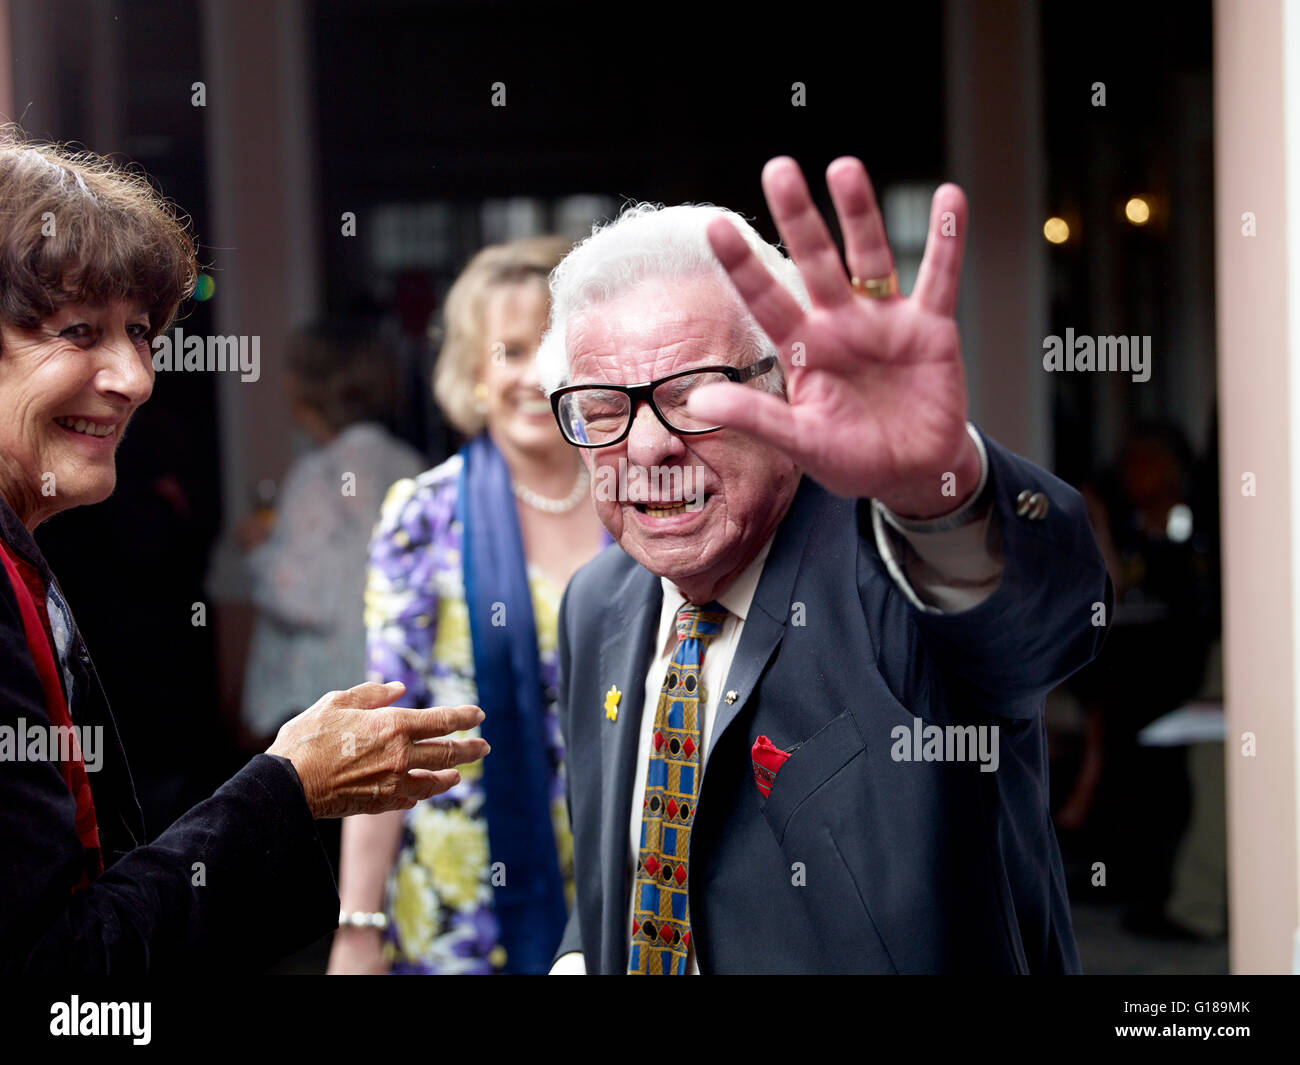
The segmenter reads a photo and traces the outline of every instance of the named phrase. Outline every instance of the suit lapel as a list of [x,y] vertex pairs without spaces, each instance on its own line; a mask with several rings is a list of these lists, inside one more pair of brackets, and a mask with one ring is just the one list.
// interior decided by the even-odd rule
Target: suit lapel
[[[660,580],[637,564],[609,598],[620,616],[631,623],[625,630],[614,617],[600,647],[597,663],[597,682],[600,688],[602,791],[601,835],[602,871],[602,896],[605,900],[600,971],[618,973],[626,971],[630,927],[628,917],[631,886],[629,859],[629,834],[632,806],[639,783],[635,781],[637,746],[643,710],[647,662],[652,658],[662,599]],[[607,719],[603,701],[612,684],[621,692],[615,721]]]
[[826,493],[809,478],[803,477],[787,515],[781,523],[766,561],[738,643],[723,691],[717,699],[708,750],[710,757],[722,735],[747,703],[760,676],[784,634],[795,582],[808,538],[815,521],[815,513],[825,500]]

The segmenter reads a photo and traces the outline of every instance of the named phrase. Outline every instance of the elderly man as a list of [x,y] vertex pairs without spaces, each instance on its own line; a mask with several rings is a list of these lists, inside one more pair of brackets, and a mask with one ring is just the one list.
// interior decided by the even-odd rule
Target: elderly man
[[[764,192],[793,264],[732,213],[710,208],[634,209],[578,246],[553,274],[553,323],[538,358],[560,427],[593,466],[597,511],[623,551],[607,551],[574,576],[560,614],[561,687],[576,865],[576,901],[553,972],[1075,972],[1079,966],[1048,802],[1044,694],[1099,650],[1112,592],[1077,493],[969,426],[955,309],[966,219],[965,196],[952,184],[936,191],[925,255],[912,297],[902,298],[871,185],[860,161],[840,158],[826,174],[846,244],[847,273],[794,161],[776,158],[764,169]],[[645,486],[649,496],[598,489],[618,483]]]

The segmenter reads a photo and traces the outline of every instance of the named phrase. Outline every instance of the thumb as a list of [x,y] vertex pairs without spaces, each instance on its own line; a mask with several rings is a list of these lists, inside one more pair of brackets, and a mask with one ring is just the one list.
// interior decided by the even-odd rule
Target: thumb
[[385,684],[374,682],[365,682],[347,690],[348,705],[362,709],[374,709],[390,705],[406,691],[405,686],[400,682],[395,681]]
[[736,383],[708,384],[692,392],[687,401],[687,409],[693,415],[705,421],[735,429],[771,444],[796,457],[800,449],[797,426],[792,409],[784,398]]

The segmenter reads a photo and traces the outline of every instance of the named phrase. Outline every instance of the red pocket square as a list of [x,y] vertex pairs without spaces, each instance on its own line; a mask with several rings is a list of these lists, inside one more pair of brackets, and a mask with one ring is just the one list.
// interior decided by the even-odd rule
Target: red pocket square
[[752,760],[755,783],[761,795],[767,798],[777,773],[786,760],[790,757],[790,753],[777,747],[764,735],[759,735],[752,747]]

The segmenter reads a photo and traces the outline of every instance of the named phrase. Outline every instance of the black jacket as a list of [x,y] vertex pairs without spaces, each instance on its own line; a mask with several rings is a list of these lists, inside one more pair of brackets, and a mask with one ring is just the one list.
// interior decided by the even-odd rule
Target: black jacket
[[[88,774],[94,799],[105,871],[87,889],[72,894],[84,866],[84,851],[75,830],[75,802],[55,761],[0,760],[0,973],[7,975],[133,975],[190,969],[254,971],[327,933],[337,923],[338,899],[331,866],[321,844],[295,769],[287,759],[259,754],[211,797],[189,811],[149,844],[115,721],[84,642],[74,627],[68,662],[74,694],[69,707],[74,726],[103,728],[99,769]],[[0,570],[0,726],[49,726],[42,689],[28,646],[14,590]],[[35,542],[10,508],[0,499],[0,534],[14,553],[37,567],[48,589],[55,579]],[[188,713],[185,691],[159,693],[172,702],[176,714]],[[149,669],[149,649],[143,637],[139,651],[140,669]]]

